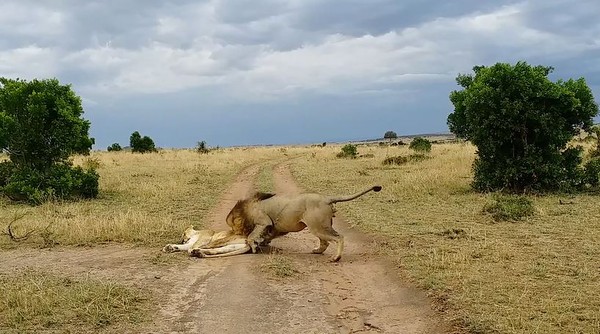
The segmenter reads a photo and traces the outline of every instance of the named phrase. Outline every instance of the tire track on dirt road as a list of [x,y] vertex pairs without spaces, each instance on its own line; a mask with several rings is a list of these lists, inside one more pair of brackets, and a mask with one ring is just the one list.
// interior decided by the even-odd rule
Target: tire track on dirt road
[[[444,333],[448,330],[437,318],[431,307],[431,303],[423,292],[400,281],[394,273],[397,269],[375,254],[372,247],[373,241],[363,234],[350,228],[339,216],[334,219],[334,228],[345,237],[345,248],[340,263],[329,263],[330,254],[335,250],[335,244],[331,245],[325,256],[312,254],[311,249],[318,244],[318,239],[306,229],[298,233],[292,233],[274,240],[271,245],[280,249],[287,256],[294,260],[296,266],[304,269],[303,281],[312,286],[317,287],[327,314],[335,320],[338,333],[360,333],[371,332],[394,333]],[[292,194],[301,192],[289,169],[289,161],[274,166],[274,181],[276,193]]]

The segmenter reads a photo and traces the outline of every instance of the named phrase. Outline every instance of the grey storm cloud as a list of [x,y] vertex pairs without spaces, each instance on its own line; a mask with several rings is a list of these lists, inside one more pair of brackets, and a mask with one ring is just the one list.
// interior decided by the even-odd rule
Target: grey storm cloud
[[[87,117],[92,121],[92,132],[100,146],[127,139],[134,130],[151,133],[160,146],[192,146],[196,140],[204,139],[216,145],[297,142],[352,139],[377,136],[389,129],[404,133],[446,131],[446,117],[452,109],[447,96],[456,86],[454,79],[458,73],[469,72],[473,66],[521,60],[556,67],[555,78],[585,77],[597,97],[600,89],[600,24],[595,15],[600,12],[600,2],[595,0],[499,1],[468,0],[448,2],[433,1],[361,0],[336,1],[332,0],[217,0],[168,2],[155,0],[91,1],[67,0],[53,1],[5,0],[0,3],[0,76],[27,78],[55,77],[70,84],[82,96]],[[254,124],[254,131],[245,131],[249,124]]]

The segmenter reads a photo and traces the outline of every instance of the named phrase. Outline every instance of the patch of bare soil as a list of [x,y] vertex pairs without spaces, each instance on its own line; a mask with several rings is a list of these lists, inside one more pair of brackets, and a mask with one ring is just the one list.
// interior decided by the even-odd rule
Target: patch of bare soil
[[[424,293],[401,282],[395,274],[395,268],[374,254],[370,247],[371,241],[365,236],[351,229],[342,219],[336,218],[333,227],[346,237],[346,246],[340,263],[329,263],[329,257],[336,246],[331,245],[325,255],[310,254],[319,240],[307,231],[291,234],[275,240],[260,254],[246,254],[229,258],[203,259],[190,258],[182,253],[162,254],[160,250],[111,245],[88,248],[59,248],[47,250],[14,250],[0,252],[0,273],[10,273],[17,269],[27,267],[77,275],[87,274],[149,289],[154,297],[158,311],[143,328],[120,328],[117,332],[132,333],[375,333],[443,333],[445,328],[439,325]],[[224,219],[237,200],[244,198],[252,191],[259,166],[252,166],[241,173],[208,218],[211,228],[228,229]],[[289,259],[296,273],[289,277],[277,278],[260,267],[271,258],[270,252],[276,252]],[[277,192],[292,193],[299,191],[285,163],[274,167],[274,180]]]

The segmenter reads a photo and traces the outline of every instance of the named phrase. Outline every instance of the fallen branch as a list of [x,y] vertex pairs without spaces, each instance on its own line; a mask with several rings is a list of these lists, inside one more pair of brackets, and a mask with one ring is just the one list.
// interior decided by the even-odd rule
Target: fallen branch
[[17,236],[14,232],[12,228],[14,223],[19,220],[23,218],[26,214],[22,214],[14,217],[10,223],[8,224],[7,231],[2,233],[5,235],[8,235],[11,240],[16,242],[23,241],[29,238],[35,231],[35,229],[33,229],[27,232],[23,235],[21,236]]

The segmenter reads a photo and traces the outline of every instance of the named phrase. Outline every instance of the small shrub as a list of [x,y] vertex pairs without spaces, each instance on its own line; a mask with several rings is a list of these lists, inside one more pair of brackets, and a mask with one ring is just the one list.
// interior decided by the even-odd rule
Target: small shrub
[[339,152],[336,156],[339,158],[356,158],[358,154],[357,147],[356,145],[351,144],[347,144],[341,148],[341,152]]
[[200,153],[201,154],[208,154],[210,151],[205,141],[198,141],[196,147],[196,152]]
[[495,195],[493,203],[486,204],[484,208],[484,212],[490,213],[495,221],[515,221],[520,220],[525,217],[531,216],[536,212],[532,201],[528,197],[521,195]]
[[431,151],[431,147],[432,145],[430,141],[424,138],[420,137],[415,137],[411,142],[409,146],[409,148],[415,151],[416,152],[423,152],[427,153]]
[[388,157],[381,163],[384,165],[402,165],[408,163],[409,160],[410,159],[404,156],[396,156],[394,157]]
[[113,144],[108,147],[107,146],[107,151],[121,151],[122,149],[122,147],[117,143],[113,143]]
[[422,154],[414,154],[407,156],[402,156],[388,157],[381,163],[384,165],[390,165],[394,164],[397,165],[401,165],[405,164],[409,162],[418,162],[429,159],[431,158],[427,156]]

